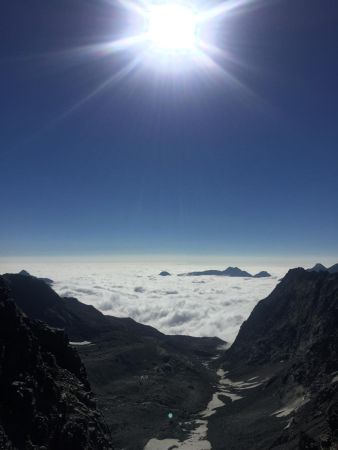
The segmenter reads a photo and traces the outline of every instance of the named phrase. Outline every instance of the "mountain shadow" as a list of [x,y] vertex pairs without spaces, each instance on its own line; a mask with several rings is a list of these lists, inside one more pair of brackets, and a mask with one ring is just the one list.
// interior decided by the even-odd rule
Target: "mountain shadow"
[[90,390],[85,369],[76,351],[69,345],[66,337],[62,331],[52,329],[40,322],[32,321],[19,310],[13,301],[4,280],[0,276],[0,448],[4,450],[26,450],[41,449],[64,450],[105,450],[112,449],[109,430],[96,406],[94,397]]

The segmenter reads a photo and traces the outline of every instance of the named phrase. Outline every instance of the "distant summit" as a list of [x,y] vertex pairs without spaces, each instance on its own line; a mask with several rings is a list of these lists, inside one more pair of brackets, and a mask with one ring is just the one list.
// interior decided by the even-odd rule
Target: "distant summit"
[[38,280],[42,281],[47,284],[47,285],[52,286],[54,282],[52,279],[48,278],[43,278],[35,277],[29,273],[29,272],[25,270],[21,270],[18,274],[19,275],[27,277],[37,278]]
[[307,269],[308,272],[322,272],[327,271],[327,269],[323,264],[319,263],[315,264],[312,268]]
[[307,269],[308,272],[324,272],[326,271],[330,273],[338,273],[338,263],[328,268],[323,265],[324,264],[318,263],[311,268]]
[[225,276],[236,277],[252,277],[252,275],[246,271],[244,271],[242,270],[237,267],[229,267],[223,271],[223,275]]
[[25,270],[21,270],[19,273],[19,275],[26,276],[31,276],[30,273]]
[[198,271],[181,274],[178,275],[181,276],[218,276],[237,277],[256,278],[269,277],[271,276],[268,272],[264,271],[260,272],[254,276],[248,272],[240,269],[241,268],[235,267],[228,267],[228,268],[222,271],[218,270],[212,270]]
[[161,271],[159,274],[159,276],[171,276],[171,274],[169,272],[165,271]]
[[262,271],[260,272],[255,275],[254,274],[254,278],[260,278],[271,277],[271,275],[266,271]]

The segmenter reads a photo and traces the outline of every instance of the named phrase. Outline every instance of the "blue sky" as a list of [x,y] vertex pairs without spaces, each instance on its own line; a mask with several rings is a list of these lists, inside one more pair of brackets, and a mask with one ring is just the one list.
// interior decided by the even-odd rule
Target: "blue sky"
[[0,16],[4,18],[0,33],[1,58],[0,63],[1,130],[0,141],[1,188],[0,255],[147,253],[278,255],[336,255],[338,251],[338,182],[338,6],[336,1],[294,0],[271,2],[219,24],[217,39],[220,46],[231,50],[241,64],[227,63],[226,69],[251,92],[238,90],[233,84],[195,68],[180,75],[163,77],[149,69],[135,72],[104,90],[70,114],[64,114],[106,79],[128,62],[129,53],[104,58],[75,59],[63,56],[62,50],[115,36],[123,28],[124,18],[119,10],[108,2],[71,0],[26,2],[14,0],[0,5]]

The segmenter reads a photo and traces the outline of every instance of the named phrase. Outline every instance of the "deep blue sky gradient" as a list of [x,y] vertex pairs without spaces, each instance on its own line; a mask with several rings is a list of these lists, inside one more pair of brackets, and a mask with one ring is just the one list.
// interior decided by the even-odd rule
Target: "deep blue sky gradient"
[[265,5],[219,24],[217,43],[230,50],[243,64],[224,62],[224,67],[247,87],[248,92],[239,90],[232,84],[196,67],[181,75],[163,76],[148,69],[137,71],[111,86],[69,114],[64,114],[106,79],[130,61],[131,52],[102,58],[75,58],[60,51],[120,35],[126,16],[110,2],[74,0],[12,0],[0,4],[0,62],[1,133],[0,138],[1,196],[0,255],[120,253],[186,253],[268,255],[299,254],[336,255],[338,250],[338,4],[336,0],[293,0],[267,1]]

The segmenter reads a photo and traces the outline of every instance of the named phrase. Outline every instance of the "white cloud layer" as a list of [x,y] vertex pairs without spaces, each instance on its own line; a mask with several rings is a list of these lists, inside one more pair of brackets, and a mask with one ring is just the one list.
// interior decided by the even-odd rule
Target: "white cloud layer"
[[[226,267],[210,265],[154,264],[119,263],[98,262],[94,263],[66,262],[43,264],[34,263],[30,264],[26,262],[25,267],[21,266],[9,267],[2,271],[17,271],[24,268],[34,275],[52,278],[55,282],[53,288],[62,296],[72,296],[87,304],[91,304],[104,313],[120,317],[131,317],[141,323],[150,325],[167,334],[184,334],[196,336],[217,336],[229,342],[234,340],[241,324],[249,315],[256,303],[271,292],[287,268],[271,268],[272,277],[259,279],[218,277],[177,277],[178,273],[196,270],[215,269],[222,269]],[[268,267],[243,267],[242,269],[254,273],[264,269],[270,271]],[[164,277],[158,275],[164,269],[173,274],[172,276]]]

